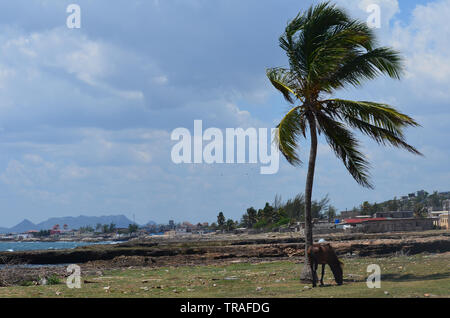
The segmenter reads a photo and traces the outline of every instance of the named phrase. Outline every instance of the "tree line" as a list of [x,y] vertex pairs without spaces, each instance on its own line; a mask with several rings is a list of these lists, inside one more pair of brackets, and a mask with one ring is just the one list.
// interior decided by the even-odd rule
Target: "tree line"
[[440,193],[436,190],[431,194],[423,190],[405,198],[400,198],[394,197],[393,199],[378,203],[370,203],[366,200],[358,206],[355,206],[351,211],[357,212],[361,215],[373,215],[377,212],[400,211],[413,211],[416,218],[417,217],[426,217],[428,214],[428,208],[432,208],[434,210],[438,210],[442,209],[444,200],[450,199],[450,193]]
[[[304,194],[299,194],[283,203],[281,196],[276,195],[273,204],[267,202],[263,208],[258,210],[253,207],[248,208],[242,216],[240,221],[236,221],[232,219],[226,219],[223,212],[219,212],[216,223],[211,224],[211,228],[214,230],[233,231],[237,228],[241,228],[267,230],[273,230],[277,228],[288,226],[296,223],[305,221],[305,198]],[[326,219],[332,221],[336,216],[336,208],[330,204],[330,200],[328,195],[320,200],[312,200],[312,217],[316,219]]]

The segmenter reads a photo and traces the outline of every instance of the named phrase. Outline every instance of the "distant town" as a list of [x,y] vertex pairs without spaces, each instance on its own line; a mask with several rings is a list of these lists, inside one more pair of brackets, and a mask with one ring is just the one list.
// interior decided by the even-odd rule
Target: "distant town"
[[[211,223],[205,222],[193,224],[187,221],[180,223],[176,223],[172,220],[165,224],[157,224],[151,221],[145,225],[139,225],[122,215],[101,217],[55,218],[36,225],[27,220],[10,229],[1,228],[0,241],[45,241],[50,240],[83,241],[127,240],[149,236],[162,236],[211,235],[218,233],[245,233],[249,234],[267,232],[303,232],[304,228],[303,207],[303,198],[301,194],[283,203],[280,197],[276,196],[273,204],[266,203],[263,209],[249,208],[239,221],[225,218],[224,212],[219,212],[216,222]],[[449,229],[450,192],[435,192],[431,194],[423,190],[380,203],[363,202],[360,206],[336,214],[336,209],[331,205],[328,197],[313,202],[314,234],[325,234],[345,232],[375,233],[409,231],[424,231],[436,229]]]

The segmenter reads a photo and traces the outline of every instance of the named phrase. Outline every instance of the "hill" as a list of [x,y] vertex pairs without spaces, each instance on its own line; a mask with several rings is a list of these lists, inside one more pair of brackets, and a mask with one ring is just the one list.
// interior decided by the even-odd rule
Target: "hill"
[[5,229],[9,232],[14,233],[20,233],[25,232],[31,230],[38,230],[38,226],[26,219],[24,220],[15,226],[9,229]]
[[103,224],[108,224],[113,223],[119,228],[125,228],[134,222],[123,215],[97,216],[85,216],[81,215],[77,217],[56,217],[50,218],[40,223],[36,224],[26,219],[21,222],[15,226],[8,228],[0,227],[0,233],[21,233],[32,230],[46,230],[51,229],[54,225],[59,224],[61,227],[65,224],[67,224],[69,229],[78,229],[81,227],[90,226],[95,228],[98,223]]

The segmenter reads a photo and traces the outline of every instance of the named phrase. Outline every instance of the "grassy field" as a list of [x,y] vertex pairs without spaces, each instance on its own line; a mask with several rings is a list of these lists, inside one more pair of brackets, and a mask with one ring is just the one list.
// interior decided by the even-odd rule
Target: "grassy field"
[[[0,297],[186,297],[190,298],[203,297],[342,297],[450,297],[450,253],[438,254],[374,258],[360,258],[344,259],[344,286],[336,286],[329,268],[327,267],[324,287],[313,289],[298,280],[302,265],[287,261],[262,263],[257,264],[239,263],[220,266],[201,266],[164,268],[124,269],[105,272],[103,276],[81,277],[84,282],[81,289],[69,289],[61,279],[61,284],[41,286],[17,286],[0,288]],[[369,264],[378,264],[382,269],[381,289],[369,289],[366,284],[367,268]]]

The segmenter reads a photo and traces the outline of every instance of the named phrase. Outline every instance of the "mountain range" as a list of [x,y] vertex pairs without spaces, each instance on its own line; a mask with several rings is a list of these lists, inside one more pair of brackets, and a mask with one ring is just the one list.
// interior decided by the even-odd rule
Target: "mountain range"
[[[119,228],[125,228],[134,222],[129,219],[123,215],[118,215],[102,216],[98,217],[94,216],[85,216],[81,215],[77,217],[58,217],[50,218],[45,221],[35,224],[29,220],[26,219],[21,222],[13,227],[9,228],[0,227],[0,233],[21,233],[32,230],[46,230],[51,229],[54,225],[59,224],[62,229],[63,224],[67,224],[69,229],[79,229],[80,227],[89,226],[95,228],[98,223],[103,224],[108,224],[113,223]],[[155,224],[155,222],[151,221],[147,223],[148,225]]]

